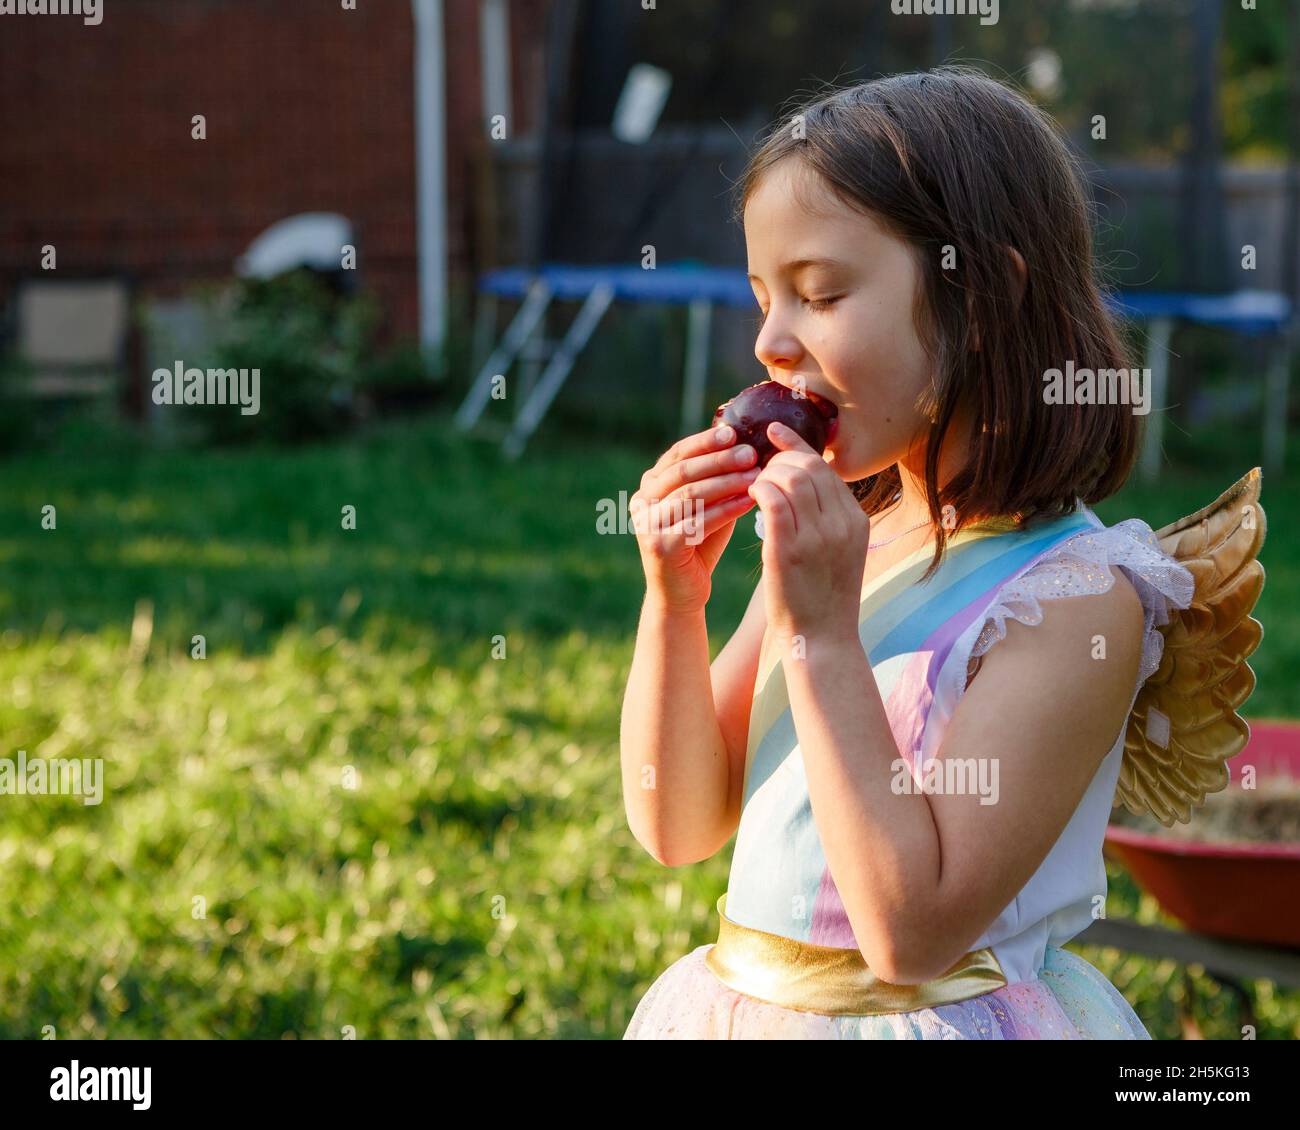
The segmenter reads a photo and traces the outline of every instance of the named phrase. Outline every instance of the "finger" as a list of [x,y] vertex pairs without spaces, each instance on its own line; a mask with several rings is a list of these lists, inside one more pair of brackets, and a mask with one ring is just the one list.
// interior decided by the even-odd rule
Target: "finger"
[[769,480],[760,478],[749,489],[749,494],[759,506],[764,518],[765,541],[774,545],[782,543],[783,539],[794,537],[799,530],[794,510],[781,488]]
[[734,443],[736,438],[735,429],[728,424],[717,428],[713,427],[684,437],[676,442],[661,455],[655,464],[656,468],[679,462],[684,459],[727,447]]
[[682,537],[690,544],[694,545],[706,539],[719,529],[741,516],[755,505],[754,500],[746,494],[739,494],[702,507],[702,512],[694,505],[688,506],[680,518],[664,530],[665,536]]
[[801,510],[810,517],[829,512],[829,507],[824,505],[822,496],[829,493],[825,484],[819,489],[816,483],[816,477],[803,467],[784,460],[778,455],[769,462],[761,477],[780,486],[791,500],[797,511]]
[[830,514],[833,488],[842,481],[821,456],[810,447],[797,432],[785,425],[773,421],[769,426],[769,435],[779,449],[768,462],[768,468],[775,464],[784,464],[799,468],[811,476],[814,484],[821,478],[821,483],[817,490],[822,510]]
[[777,447],[781,451],[800,451],[809,453],[821,461],[822,457],[793,429],[781,423],[774,421],[768,425],[767,433],[768,437]]
[[852,518],[861,513],[861,505],[851,491],[829,463],[812,451],[781,450],[769,460],[768,468],[778,464],[786,464],[802,468],[812,476],[812,480],[817,486],[818,496],[824,513],[843,513],[846,518]]
[[863,523],[865,529],[869,531],[870,519],[859,501],[851,490],[846,490],[842,504],[846,517],[850,523],[857,522]]
[[757,463],[757,454],[750,444],[741,444],[736,446],[692,457],[649,470],[643,478],[641,486],[642,491],[653,497],[665,497],[684,485],[714,476],[728,474],[748,469]]
[[752,467],[747,470],[712,476],[688,483],[674,490],[663,498],[656,500],[656,505],[667,507],[689,505],[697,499],[709,503],[737,495],[745,496],[749,486],[760,474],[759,468]]
[[740,513],[744,513],[753,503],[745,491],[759,471],[756,467],[748,471],[726,476],[713,477],[697,484],[691,484],[663,499],[647,497],[640,491],[633,494],[628,504],[632,527],[638,535],[666,532],[675,528],[685,520],[692,520],[701,507],[715,505],[721,501],[741,500]]

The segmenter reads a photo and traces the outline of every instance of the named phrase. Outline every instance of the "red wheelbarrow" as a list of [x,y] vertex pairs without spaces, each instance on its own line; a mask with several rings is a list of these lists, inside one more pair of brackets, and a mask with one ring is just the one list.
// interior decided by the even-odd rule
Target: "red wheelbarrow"
[[[1142,888],[1150,893],[1164,909],[1197,933],[1242,941],[1300,947],[1300,842],[1224,844],[1152,835],[1111,824],[1105,836],[1105,854],[1125,866]],[[1259,781],[1276,775],[1300,779],[1300,724],[1287,721],[1250,721],[1251,737],[1245,749],[1228,762],[1232,778],[1227,789],[1240,788],[1235,782],[1246,765],[1255,765]]]

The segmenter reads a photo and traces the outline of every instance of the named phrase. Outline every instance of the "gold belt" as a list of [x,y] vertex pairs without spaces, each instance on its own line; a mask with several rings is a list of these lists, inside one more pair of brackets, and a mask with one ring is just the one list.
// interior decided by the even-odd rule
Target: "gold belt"
[[741,925],[725,916],[725,892],[717,901],[720,923],[718,942],[707,951],[704,961],[718,978],[735,991],[787,1008],[829,1015],[863,1016],[916,1010],[969,999],[1008,984],[991,948],[969,952],[942,976],[922,984],[897,985],[880,980],[871,971],[858,949],[815,945]]

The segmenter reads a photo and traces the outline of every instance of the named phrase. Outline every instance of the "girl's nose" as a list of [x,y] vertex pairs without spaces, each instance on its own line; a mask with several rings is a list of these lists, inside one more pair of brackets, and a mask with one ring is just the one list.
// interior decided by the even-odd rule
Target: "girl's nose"
[[792,335],[782,330],[770,315],[760,331],[755,344],[755,356],[760,363],[769,368],[787,368],[797,365],[802,355],[802,350],[797,341]]

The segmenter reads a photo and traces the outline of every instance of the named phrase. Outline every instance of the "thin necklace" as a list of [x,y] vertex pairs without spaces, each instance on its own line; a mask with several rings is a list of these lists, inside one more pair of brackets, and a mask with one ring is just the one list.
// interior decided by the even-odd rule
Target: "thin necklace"
[[[924,526],[933,525],[932,520],[926,520],[889,538],[883,540],[879,542],[869,543],[868,550],[876,549],[889,544],[893,541],[911,532]],[[898,501],[901,497],[901,490],[891,500],[891,504]]]
[[925,521],[882,541],[869,543],[869,549],[876,549],[889,544],[893,541],[913,531],[922,527],[931,525],[933,521]]

